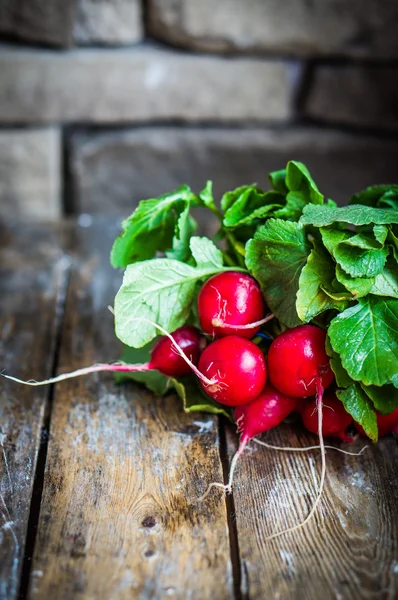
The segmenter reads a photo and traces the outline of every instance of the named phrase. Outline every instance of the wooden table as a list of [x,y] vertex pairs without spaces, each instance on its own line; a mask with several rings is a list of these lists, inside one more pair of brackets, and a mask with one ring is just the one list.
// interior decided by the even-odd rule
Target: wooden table
[[[110,374],[98,374],[46,387],[29,388],[4,379],[0,380],[0,598],[63,599],[129,599],[170,598],[187,599],[262,598],[317,600],[370,598],[391,599],[398,597],[398,528],[397,443],[389,436],[357,458],[328,451],[326,489],[315,519],[305,528],[268,542],[263,538],[304,518],[313,502],[320,468],[319,452],[299,454],[275,452],[251,443],[238,465],[233,495],[225,497],[216,489],[202,502],[196,501],[210,482],[224,480],[238,437],[224,421],[206,414],[185,415],[174,394],[158,399],[136,384],[115,385]],[[117,360],[120,346],[114,336],[112,318],[107,308],[121,282],[121,273],[108,266],[109,249],[118,226],[109,220],[83,227],[71,223],[54,226],[0,227],[0,368],[18,377],[41,379],[99,361]],[[269,443],[302,446],[316,442],[315,438],[287,425],[268,435]],[[360,439],[352,447],[358,450],[363,443]]]

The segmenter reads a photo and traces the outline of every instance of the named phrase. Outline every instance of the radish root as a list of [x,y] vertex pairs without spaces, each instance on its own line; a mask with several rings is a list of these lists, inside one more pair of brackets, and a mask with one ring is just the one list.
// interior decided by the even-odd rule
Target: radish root
[[235,325],[226,323],[217,317],[212,320],[212,325],[215,327],[222,327],[227,329],[231,329],[244,330],[251,329],[257,327],[259,327],[274,318],[274,314],[272,313],[264,318],[258,321],[243,325]]
[[4,377],[15,382],[31,386],[39,386],[57,383],[69,379],[101,371],[122,372],[140,372],[149,370],[149,364],[130,365],[120,362],[110,364],[97,364],[53,377],[48,379],[39,381],[31,380],[26,381],[9,375],[1,374]]
[[321,474],[317,497],[316,498],[310,511],[305,519],[301,523],[266,537],[265,540],[271,540],[288,533],[291,533],[303,527],[311,520],[315,513],[321,499],[323,492],[326,473],[326,455],[322,429],[323,415],[323,404],[322,400],[323,396],[323,388],[320,380],[318,378],[317,387],[318,424],[318,434],[320,442],[319,446],[321,453],[322,466],[321,467]]
[[222,489],[226,493],[232,493],[233,478],[237,462],[239,458],[245,449],[250,438],[244,438],[240,443],[239,447],[236,453],[235,453],[231,462],[229,473],[228,482],[227,484],[223,484],[215,482],[211,483],[208,487],[203,495],[198,498],[199,502],[205,499],[209,494],[212,488],[216,487]]
[[[304,521],[300,524],[290,529],[284,530],[264,539],[272,539],[288,532],[292,531],[305,525],[312,517],[316,509],[322,495],[326,470],[325,450],[330,449],[351,456],[360,456],[370,445],[366,445],[358,452],[352,452],[333,446],[324,444],[322,433],[322,410],[323,406],[322,401],[323,390],[321,395],[318,394],[318,432],[321,432],[320,438],[321,442],[319,445],[304,447],[281,447],[268,444],[253,437],[252,441],[269,449],[288,452],[306,452],[320,449],[323,454],[321,481],[316,500],[310,512]],[[214,482],[209,485],[204,494],[196,500],[200,501],[204,500],[209,494],[213,488],[218,488],[227,493],[232,493],[233,480],[237,462],[249,442],[249,438],[244,438],[241,442],[237,451],[234,455],[230,465],[228,484],[223,484]]]
[[[0,375],[15,382],[31,386],[38,386],[57,383],[69,379],[101,371],[122,372],[140,372],[148,370],[152,367],[148,364],[130,365],[119,362],[108,364],[95,364],[89,367],[85,367],[71,372],[62,374],[42,381],[28,380],[24,380],[2,373]],[[207,385],[212,386],[220,382],[215,379],[210,379],[200,372],[177,343],[169,332],[151,320],[144,318],[136,318],[135,320],[139,322],[146,322],[150,324],[170,339],[177,352],[190,367],[197,377],[201,379]],[[108,309],[113,313],[112,307],[108,306]]]
[[[322,446],[318,445],[303,447],[282,447],[271,445],[260,440],[256,438],[252,438],[254,442],[265,447],[269,449],[280,451],[291,452],[305,452],[313,450],[319,450]],[[365,450],[370,446],[366,445],[358,452],[352,452],[333,446],[329,445],[325,445],[324,448],[334,450],[341,453],[352,456],[358,456],[362,455]]]
[[197,498],[197,502],[202,502],[209,494],[211,492],[212,488],[219,488],[226,492],[228,491],[228,485],[216,482],[212,482],[214,483],[210,483],[203,495]]
[[231,493],[232,491],[233,479],[236,466],[239,458],[245,449],[249,440],[249,438],[243,438],[243,439],[240,443],[238,450],[233,457],[230,467],[228,483],[226,487],[228,492]]

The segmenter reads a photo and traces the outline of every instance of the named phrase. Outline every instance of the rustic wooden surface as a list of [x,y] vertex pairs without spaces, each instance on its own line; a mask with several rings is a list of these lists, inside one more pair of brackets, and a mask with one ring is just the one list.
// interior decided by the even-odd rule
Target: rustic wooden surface
[[[157,399],[133,385],[114,386],[112,375],[97,375],[55,385],[50,438],[43,499],[34,559],[31,598],[98,598],[167,597],[184,598],[188,588],[192,599],[229,598],[232,590],[228,532],[225,504],[213,496],[199,505],[196,500],[205,489],[208,480],[222,480],[222,466],[219,456],[217,418],[184,414],[175,396]],[[60,348],[59,372],[68,371],[83,365],[118,359],[120,350],[113,333],[113,318],[107,308],[120,284],[121,274],[108,267],[109,248],[116,229],[103,229],[100,236],[93,228],[76,232],[75,247],[81,258],[71,276]]]
[[[67,278],[68,266],[56,235],[52,231],[30,228],[22,233],[16,228],[5,228],[0,226],[0,369],[29,379],[34,373],[37,378],[44,378],[51,375],[59,318],[61,306]],[[17,597],[21,573],[36,463],[40,444],[41,430],[45,423],[46,410],[48,406],[49,389],[17,386],[2,378],[0,393],[0,598],[10,600]]]
[[[184,414],[174,395],[159,400],[135,384],[114,385],[110,374],[98,374],[43,388],[27,388],[0,380],[0,600],[28,597],[33,600],[185,598],[200,599],[246,598],[309,599],[392,599],[398,596],[398,529],[397,442],[390,436],[360,457],[348,457],[328,450],[326,490],[315,519],[304,529],[267,542],[266,536],[303,520],[312,503],[320,470],[319,453],[298,454],[278,453],[251,443],[238,464],[233,495],[225,499],[220,490],[214,490],[202,504],[196,501],[209,481],[222,481],[236,445],[236,434],[213,416]],[[40,378],[95,362],[115,360],[119,352],[108,308],[122,276],[108,266],[109,248],[117,226],[105,223],[88,227],[28,228],[0,228],[0,367],[19,376]],[[287,425],[266,437],[269,442],[285,445],[313,444],[316,439]],[[40,429],[51,432],[40,446]]]
[[[284,600],[357,600],[361,598],[376,598],[392,600],[398,596],[398,488],[397,484],[398,446],[393,437],[388,436],[359,456],[349,456],[327,449],[327,474],[324,494],[314,519],[305,526],[293,532],[271,540],[265,540],[266,537],[302,522],[311,508],[319,484],[321,461],[318,451],[296,454],[273,451],[251,442],[236,471],[234,496],[242,575],[242,592],[251,598],[280,598]],[[314,444],[315,438],[301,430],[296,434],[292,427],[284,425],[261,439],[277,446],[308,446]],[[350,450],[356,452],[366,445],[362,438],[350,445]],[[229,435],[230,457],[236,448],[235,436]],[[348,448],[334,440],[330,440],[333,445]]]

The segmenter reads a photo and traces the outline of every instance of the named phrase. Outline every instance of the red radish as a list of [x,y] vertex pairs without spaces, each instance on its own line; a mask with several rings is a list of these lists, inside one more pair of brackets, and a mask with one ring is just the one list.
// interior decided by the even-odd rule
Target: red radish
[[269,382],[264,389],[256,399],[245,405],[237,407],[234,412],[234,418],[241,436],[240,441],[240,445],[246,445],[250,439],[275,427],[281,423],[295,408],[297,403],[297,399],[289,397],[276,390]]
[[[322,433],[324,437],[337,437],[344,442],[351,442],[353,438],[346,435],[346,430],[353,421],[352,417],[345,409],[342,403],[332,391],[323,396],[323,416]],[[318,433],[317,401],[315,399],[306,402],[301,413],[303,423],[306,429],[314,434]]]
[[[262,393],[253,401],[245,405],[237,407],[234,412],[234,417],[241,435],[239,447],[231,462],[229,477],[226,485],[215,482],[210,484],[205,493],[197,500],[202,501],[210,492],[213,487],[217,487],[231,493],[234,473],[238,459],[243,452],[249,440],[277,426],[291,413],[295,410],[298,400],[287,396],[278,391],[268,382]],[[365,446],[358,452],[352,452],[332,446],[323,446],[323,439],[320,445],[305,447],[281,447],[268,444],[258,439],[253,439],[256,443],[273,450],[293,452],[305,452],[313,450],[320,450],[324,452],[325,447],[351,456],[360,456],[369,446]],[[303,526],[310,519],[316,508],[317,501],[305,521],[292,529]],[[291,530],[286,530],[273,535],[266,539],[277,537]]]
[[200,355],[206,344],[204,337],[198,329],[192,326],[185,325],[179,328],[170,334],[161,329],[166,334],[158,339],[151,352],[151,358],[148,363],[132,365],[123,363],[103,364],[98,364],[54,377],[50,379],[38,382],[34,381],[30,381],[26,382],[10,376],[4,375],[8,379],[34,386],[58,382],[79,376],[101,371],[124,372],[138,372],[152,370],[157,370],[165,375],[174,377],[186,375],[192,371],[197,372],[196,366],[199,360]]
[[239,447],[231,463],[228,487],[231,488],[233,481],[233,475],[237,460],[244,450],[250,439],[279,425],[295,408],[298,400],[287,396],[276,390],[269,382],[264,389],[256,399],[245,405],[237,407],[234,412],[234,417],[240,433],[240,442]]
[[228,484],[211,483],[200,500],[204,499],[213,487],[220,487],[229,492],[232,492],[233,478],[235,469],[237,462],[247,445],[250,439],[275,427],[281,423],[295,408],[297,400],[286,396],[275,389],[269,382],[258,397],[251,402],[237,407],[234,412],[234,417],[240,433],[240,442],[239,447],[231,462]]
[[197,369],[207,378],[211,380],[209,384],[200,377],[200,383],[207,394],[220,403],[230,406],[236,406],[247,403],[255,399],[265,386],[267,374],[265,360],[262,352],[254,343],[244,338],[236,336],[227,336],[210,343],[201,355]]
[[268,354],[268,362],[269,376],[272,383],[278,390],[291,397],[303,398],[317,394],[319,383],[324,390],[332,383],[334,376],[330,366],[330,360],[325,350],[326,331],[312,325],[305,324],[286,331],[278,336],[271,344]]
[[[174,345],[168,337],[161,336],[151,351],[151,359],[149,363],[149,369],[155,369],[168,376],[176,377],[191,374],[191,367],[176,350]],[[173,338],[180,348],[192,362],[195,366],[198,364],[199,358],[206,345],[205,339],[196,327],[186,325],[181,327],[171,334]]]
[[[277,390],[268,382],[262,393],[253,401],[245,405],[237,407],[234,412],[234,417],[241,435],[239,448],[232,460],[227,488],[231,490],[233,482],[233,476],[237,461],[244,450],[249,440],[279,425],[300,403],[296,398],[288,397]],[[328,396],[323,399],[328,405],[324,404],[324,409],[328,409],[332,403],[340,405],[335,407],[340,416],[340,426],[345,428],[341,430],[345,430],[352,421],[351,416],[347,414],[340,400]],[[254,440],[260,444],[277,450],[306,451],[314,449],[320,449],[320,446],[301,448],[287,448],[273,447],[259,440]],[[329,427],[329,411],[324,411],[323,434],[328,435],[325,431],[325,426]],[[360,455],[367,446],[358,453],[354,453],[328,446],[326,447],[351,455]],[[317,433],[317,425],[318,417],[315,415],[315,433]],[[312,414],[314,411],[314,403],[311,402]],[[342,407],[345,415],[340,415]],[[313,419],[311,414],[311,424],[313,424]],[[345,420],[345,427],[342,421]]]
[[204,332],[215,337],[221,337],[231,335],[236,335],[249,339],[253,337],[263,323],[272,317],[264,318],[264,303],[260,287],[254,278],[247,274],[234,271],[226,271],[213,276],[204,284],[199,293],[198,300],[198,310],[201,327]]
[[[377,417],[377,422],[379,437],[382,437],[391,433],[398,433],[398,406],[393,412],[387,415],[382,415],[380,412],[376,411]],[[362,436],[368,437],[362,427],[362,426],[357,423],[353,423],[356,429]]]

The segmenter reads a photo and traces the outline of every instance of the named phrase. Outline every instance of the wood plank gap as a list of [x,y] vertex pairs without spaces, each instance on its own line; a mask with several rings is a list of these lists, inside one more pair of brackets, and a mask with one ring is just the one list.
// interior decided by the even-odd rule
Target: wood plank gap
[[[238,534],[236,522],[236,517],[233,493],[225,495],[227,518],[230,546],[230,553],[231,559],[235,600],[248,600],[248,596],[242,588],[242,566],[240,558]],[[220,456],[223,472],[224,485],[228,482],[230,463],[228,455],[227,441],[226,436],[225,429],[227,425],[225,418],[219,416],[219,429],[220,451]]]
[[[38,454],[32,493],[27,530],[18,598],[21,600],[26,600],[28,592],[32,565],[32,560],[35,544],[38,526],[44,483],[44,478],[50,434],[51,422],[51,418],[54,396],[55,384],[50,384],[46,400]],[[57,373],[57,370],[62,339],[62,334],[66,303],[67,292],[71,276],[71,270],[70,266],[64,272],[64,277],[59,288],[56,303],[55,330],[55,339],[53,357],[50,377],[54,377]]]

